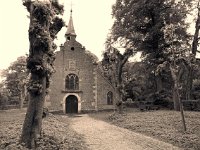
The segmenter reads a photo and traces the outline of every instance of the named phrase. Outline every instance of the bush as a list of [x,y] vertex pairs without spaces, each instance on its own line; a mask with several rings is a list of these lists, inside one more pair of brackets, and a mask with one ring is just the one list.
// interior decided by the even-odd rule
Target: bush
[[1,94],[0,97],[0,109],[7,109],[8,99],[8,97],[4,95]]
[[171,94],[172,96],[171,92],[170,92],[166,90],[163,90],[152,94],[148,96],[148,100],[153,101],[154,105],[158,105],[162,107],[171,109],[173,106],[173,102],[171,101],[172,97]]
[[200,111],[200,100],[184,100],[186,101],[181,101],[183,102],[183,106],[185,110],[199,111]]
[[126,107],[133,108],[137,108],[138,106],[138,102],[136,101],[126,101],[125,104]]

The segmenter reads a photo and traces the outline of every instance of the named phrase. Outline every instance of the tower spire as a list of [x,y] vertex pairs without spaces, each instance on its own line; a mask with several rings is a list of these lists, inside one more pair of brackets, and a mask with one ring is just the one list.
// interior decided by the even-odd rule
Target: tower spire
[[73,23],[72,12],[73,12],[72,9],[72,2],[71,4],[70,17],[67,29],[66,36],[72,36],[76,37],[76,35]]

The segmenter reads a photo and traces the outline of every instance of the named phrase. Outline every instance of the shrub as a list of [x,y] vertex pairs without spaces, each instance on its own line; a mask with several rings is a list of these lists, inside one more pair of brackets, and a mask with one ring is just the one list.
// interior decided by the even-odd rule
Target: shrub
[[5,95],[1,94],[0,97],[0,109],[7,109],[8,97]]

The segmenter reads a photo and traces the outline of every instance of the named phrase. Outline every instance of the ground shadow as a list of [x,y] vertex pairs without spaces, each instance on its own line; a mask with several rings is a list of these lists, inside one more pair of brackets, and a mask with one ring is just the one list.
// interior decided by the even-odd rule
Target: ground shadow
[[60,115],[64,116],[65,115],[71,118],[78,117],[82,117],[82,114],[73,113],[69,114],[64,114],[63,111],[51,111],[50,113],[54,115]]

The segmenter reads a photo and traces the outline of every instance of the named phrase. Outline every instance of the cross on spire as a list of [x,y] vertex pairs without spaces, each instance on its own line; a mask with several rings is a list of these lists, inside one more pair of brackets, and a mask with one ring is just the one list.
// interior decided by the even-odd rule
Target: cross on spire
[[71,16],[72,14],[72,5],[73,5],[71,0]]

